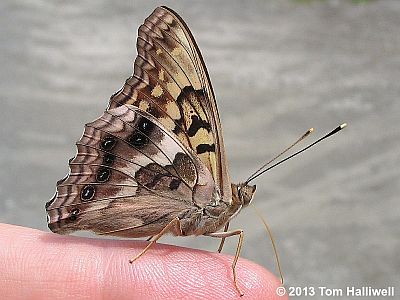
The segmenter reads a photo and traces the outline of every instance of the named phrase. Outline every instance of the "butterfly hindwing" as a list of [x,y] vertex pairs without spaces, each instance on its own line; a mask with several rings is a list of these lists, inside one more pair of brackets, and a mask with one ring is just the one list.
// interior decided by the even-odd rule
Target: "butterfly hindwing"
[[100,234],[107,234],[136,237],[147,236],[158,232],[174,218],[190,210],[196,203],[200,204],[207,199],[211,199],[214,186],[211,175],[201,161],[191,152],[153,116],[131,105],[124,105],[107,111],[94,122],[86,124],[83,136],[77,143],[78,153],[70,162],[70,172],[68,176],[57,183],[57,191],[53,199],[47,203],[46,208],[49,215],[49,226],[51,230],[60,233],[67,233],[77,230],[90,230]]
[[174,133],[183,145],[193,150],[210,171],[222,194],[225,198],[230,199],[231,195],[230,181],[227,169],[221,127],[214,95],[206,68],[199,50],[193,37],[184,21],[171,9],[164,7],[159,7],[150,15],[140,27],[138,33],[137,47],[138,55],[135,61],[133,74],[119,91],[110,98],[109,109],[125,104],[131,104],[153,115],[168,130]]

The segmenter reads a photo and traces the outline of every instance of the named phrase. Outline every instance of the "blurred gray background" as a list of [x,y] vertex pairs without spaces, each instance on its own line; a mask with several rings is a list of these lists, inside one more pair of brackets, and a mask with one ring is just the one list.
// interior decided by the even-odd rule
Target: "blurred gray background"
[[[97,118],[106,107],[110,95],[118,89],[132,72],[137,28],[156,6],[165,4],[177,11],[189,25],[205,58],[217,97],[221,116],[232,179],[236,182],[245,179],[252,171],[292,142],[308,128],[315,127],[316,131],[308,142],[346,121],[350,126],[341,133],[302,155],[269,172],[257,180],[258,190],[254,203],[266,218],[275,235],[287,286],[326,286],[332,288],[344,288],[351,285],[379,287],[396,286],[400,295],[400,242],[400,203],[399,199],[400,157],[400,84],[400,1],[294,1],[45,1],[1,0],[0,5],[0,125],[0,221],[47,230],[44,203],[54,194],[56,181],[68,172],[67,162],[75,153],[74,143],[81,135],[84,123]],[[241,213],[232,224],[232,228],[244,228],[246,236],[242,255],[276,272],[275,262],[269,239],[254,211],[250,208]],[[209,238],[168,238],[162,242],[215,251],[219,242]],[[232,238],[224,252],[233,254],[237,240]]]

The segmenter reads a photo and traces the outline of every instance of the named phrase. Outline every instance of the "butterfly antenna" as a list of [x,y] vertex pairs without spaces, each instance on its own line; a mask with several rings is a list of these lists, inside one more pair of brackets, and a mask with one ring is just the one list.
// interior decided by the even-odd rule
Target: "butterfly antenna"
[[341,130],[347,126],[347,124],[343,123],[327,134],[317,140],[306,147],[289,156],[282,160],[263,170],[251,176],[247,179],[245,183],[247,184],[264,173],[273,168],[290,159],[299,154],[310,148],[323,140],[333,135]]
[[280,261],[276,246],[272,233],[265,219],[261,214],[254,204],[252,206],[256,213],[263,223],[266,230],[270,238],[273,249],[275,255],[277,268],[280,276],[281,282],[282,286],[284,282],[284,279],[280,263]]
[[257,173],[273,162],[284,154],[291,149],[300,142],[308,136],[314,131],[314,128],[310,128],[310,129],[306,131],[303,135],[292,144],[281,152],[266,163],[263,165],[249,176],[249,178],[244,182],[246,183],[250,182],[251,179],[257,177]]

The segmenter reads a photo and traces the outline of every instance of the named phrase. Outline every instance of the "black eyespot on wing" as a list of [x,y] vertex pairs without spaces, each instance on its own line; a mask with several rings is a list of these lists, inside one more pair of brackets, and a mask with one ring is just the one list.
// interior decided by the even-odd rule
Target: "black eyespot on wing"
[[197,154],[201,154],[207,152],[215,152],[215,144],[210,144],[212,145],[206,144],[199,144],[196,148],[196,152]]
[[104,167],[100,167],[98,171],[96,176],[96,180],[99,182],[105,182],[109,180],[111,172],[110,173],[110,169]]
[[78,208],[76,208],[74,209],[70,212],[69,220],[71,221],[75,221],[76,220],[78,215],[80,211]]
[[103,160],[103,164],[109,166],[113,164],[111,163],[113,163],[115,159],[115,155],[114,155],[110,153],[106,153],[104,156]]
[[105,137],[101,143],[101,148],[106,151],[110,151],[111,150],[115,147],[116,143],[116,140],[112,137]]
[[94,196],[95,194],[95,190],[94,186],[90,185],[88,185],[84,187],[81,192],[81,198],[83,201],[87,201],[91,200]]
[[139,130],[145,134],[145,135],[149,135],[153,129],[155,125],[148,120],[144,118],[142,118],[139,123],[138,126]]
[[134,132],[128,139],[128,143],[133,146],[139,148],[144,146],[148,143],[148,139],[143,133],[139,132]]

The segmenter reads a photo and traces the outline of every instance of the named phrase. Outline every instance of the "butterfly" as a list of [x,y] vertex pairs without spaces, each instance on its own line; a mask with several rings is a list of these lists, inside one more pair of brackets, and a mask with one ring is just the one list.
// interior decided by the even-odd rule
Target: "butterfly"
[[69,161],[70,172],[66,177],[58,181],[55,195],[46,205],[49,230],[63,235],[80,230],[91,231],[97,234],[136,238],[149,236],[152,242],[130,262],[138,258],[165,233],[171,233],[177,236],[204,235],[222,239],[218,252],[221,252],[225,238],[238,235],[239,239],[237,250],[232,266],[235,288],[243,295],[237,284],[235,268],[243,240],[243,230],[228,231],[229,221],[252,201],[256,188],[247,182],[237,184],[230,182],[220,120],[214,93],[207,70],[199,49],[188,27],[178,14],[165,6],[156,8],[139,28],[137,42],[137,56],[134,63],[134,71],[120,90],[111,96],[108,107],[100,118],[85,125],[84,133],[77,143],[77,155]]

